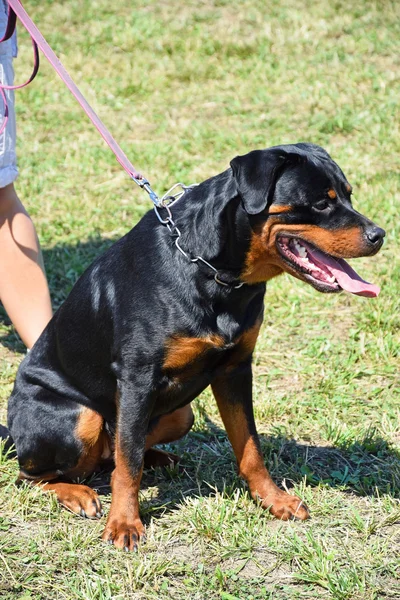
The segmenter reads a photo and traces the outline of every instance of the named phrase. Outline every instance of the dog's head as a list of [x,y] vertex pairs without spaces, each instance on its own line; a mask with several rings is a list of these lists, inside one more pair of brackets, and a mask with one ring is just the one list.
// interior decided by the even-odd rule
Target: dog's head
[[257,150],[231,160],[231,165],[234,179],[245,210],[252,224],[253,234],[241,279],[249,283],[264,281],[284,271],[310,284],[321,292],[337,292],[345,290],[358,295],[375,296],[379,293],[379,288],[362,280],[344,259],[373,255],[381,248],[385,232],[371,221],[352,208],[351,197],[352,189],[340,168],[321,147],[311,144],[302,143],[294,145],[279,146],[264,150]]

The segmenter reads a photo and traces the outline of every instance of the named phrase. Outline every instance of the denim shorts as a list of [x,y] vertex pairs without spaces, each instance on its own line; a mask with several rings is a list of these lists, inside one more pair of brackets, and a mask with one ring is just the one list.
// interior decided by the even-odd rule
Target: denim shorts
[[[5,90],[9,112],[7,125],[0,137],[0,188],[5,187],[15,181],[18,175],[16,156],[16,126],[14,96],[14,91]],[[16,40],[14,35],[10,40],[0,43],[0,81],[4,84],[9,85],[13,85],[14,81],[13,58],[16,54]],[[7,7],[4,0],[0,0],[0,38],[5,31],[7,23]],[[0,127],[4,118],[4,108],[2,99],[0,97]]]

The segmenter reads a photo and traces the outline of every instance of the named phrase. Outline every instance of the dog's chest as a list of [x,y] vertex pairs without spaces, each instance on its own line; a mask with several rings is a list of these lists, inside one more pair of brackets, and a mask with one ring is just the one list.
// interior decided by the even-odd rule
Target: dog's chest
[[179,337],[171,338],[168,342],[163,368],[163,381],[158,402],[158,407],[161,413],[173,410],[179,406],[189,403],[201,393],[211,382],[217,369],[225,362],[227,353],[233,347],[233,343],[227,344],[219,335],[211,335],[205,338]]
[[205,337],[182,337],[174,336],[167,342],[165,359],[162,370],[171,375],[187,378],[207,364],[215,363],[216,359],[222,359],[230,349],[234,347],[236,343],[228,342],[219,334],[212,334]]
[[167,342],[163,368],[163,372],[167,381],[163,395],[169,397],[178,404],[191,401],[212,382],[218,372],[231,371],[242,362],[249,358],[254,348],[260,325],[259,323],[240,334],[233,341],[229,341],[219,333],[201,337],[172,336]]
[[201,368],[206,364],[210,365],[216,362],[224,361],[234,350],[239,350],[246,333],[237,321],[230,315],[226,313],[221,313],[216,318],[212,332],[202,336],[180,335],[173,335],[166,341],[163,367],[164,371],[169,372],[181,373],[187,377],[189,376],[193,369],[197,370]]

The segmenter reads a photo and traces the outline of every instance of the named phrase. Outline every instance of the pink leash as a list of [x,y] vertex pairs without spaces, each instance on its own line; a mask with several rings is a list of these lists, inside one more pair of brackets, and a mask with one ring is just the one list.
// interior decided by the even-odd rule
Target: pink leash
[[115,155],[118,161],[135,183],[147,192],[155,206],[162,206],[162,203],[155,192],[151,188],[148,180],[138,173],[123,151],[114,139],[109,131],[101,120],[86,100],[54,52],[27,13],[19,0],[8,0],[9,8],[7,29],[0,43],[9,39],[15,30],[17,16],[26,29],[31,37],[34,50],[34,66],[33,71],[28,81],[20,85],[10,86],[0,84],[0,93],[5,105],[3,125],[0,130],[0,134],[3,132],[8,120],[8,107],[4,90],[19,89],[29,84],[37,74],[39,67],[39,59],[38,46],[62,80],[77,100],[85,112]]

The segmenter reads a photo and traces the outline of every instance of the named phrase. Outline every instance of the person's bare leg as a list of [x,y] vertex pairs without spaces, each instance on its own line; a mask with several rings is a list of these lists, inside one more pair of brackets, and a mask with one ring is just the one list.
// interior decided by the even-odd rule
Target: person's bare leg
[[38,240],[34,226],[29,216],[18,197],[12,183],[4,188],[0,188],[0,299],[18,333],[27,347],[31,348],[52,316],[51,301]]

